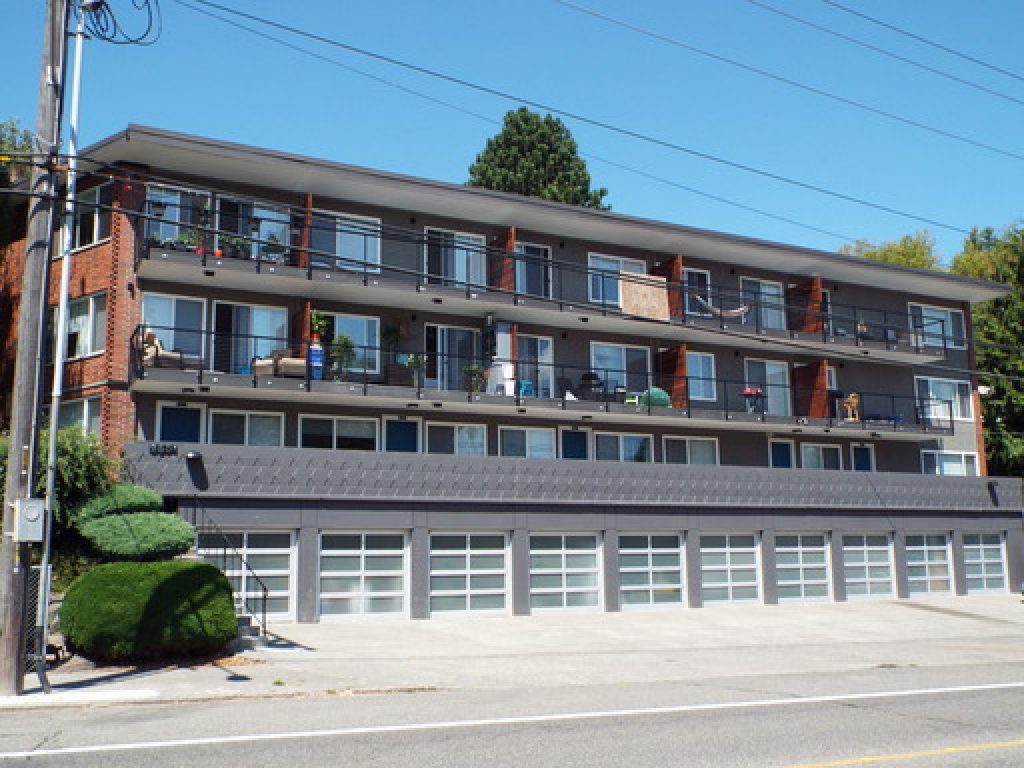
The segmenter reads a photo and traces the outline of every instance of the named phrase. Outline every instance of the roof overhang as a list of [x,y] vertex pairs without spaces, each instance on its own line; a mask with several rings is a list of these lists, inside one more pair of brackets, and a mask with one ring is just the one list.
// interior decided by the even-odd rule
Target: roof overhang
[[832,281],[876,287],[949,301],[977,303],[1006,295],[1010,289],[1000,284],[881,263],[835,253],[562,204],[516,195],[401,175],[266,149],[130,124],[128,128],[83,150],[81,155],[103,163],[129,162],[186,175],[269,189],[284,190],[451,218],[483,222],[496,226],[513,226],[528,231],[668,254],[682,253],[691,258],[807,277],[823,276]]

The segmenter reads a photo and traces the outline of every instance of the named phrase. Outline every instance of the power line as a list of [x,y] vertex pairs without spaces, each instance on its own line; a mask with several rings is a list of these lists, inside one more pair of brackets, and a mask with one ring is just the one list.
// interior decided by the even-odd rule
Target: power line
[[866,104],[821,88],[797,81],[698,47],[678,39],[599,12],[566,0],[553,0],[557,4],[623,28],[748,72],[833,101],[906,125],[1013,159],[1024,161],[1024,155],[983,142]]
[[138,10],[145,11],[147,17],[145,29],[139,34],[130,34],[122,28],[115,15],[106,2],[100,3],[93,9],[85,13],[85,26],[90,35],[100,40],[118,45],[132,45],[149,46],[155,44],[161,38],[162,22],[159,0],[132,0],[133,6]]
[[761,0],[746,0],[751,4],[762,9],[821,32],[938,76],[971,88],[1019,105],[1024,106],[1024,100],[975,82],[938,68],[918,61],[865,41],[846,34],[775,7]]
[[820,0],[823,2],[846,13],[853,15],[877,25],[898,33],[922,43],[988,69],[1018,80],[1024,82],[1024,76],[987,62],[902,28],[848,7],[832,0]]
[[[388,79],[351,66],[332,58],[202,8],[193,5],[185,0],[176,0],[181,4],[197,12],[281,45],[298,52],[422,99],[496,126],[501,126],[500,121]],[[609,165],[639,176],[718,202],[843,241],[850,242],[856,238],[809,224],[687,185],[593,153],[580,152],[585,158]]]
[[801,181],[784,175],[694,149],[667,139],[660,138],[538,101],[521,97],[505,91],[476,83],[355,46],[314,33],[205,0],[191,0],[196,3],[223,11],[300,36],[472,90],[546,111],[619,135],[702,159],[795,187],[961,234],[969,234],[969,230],[852,195],[835,191],[813,183]]

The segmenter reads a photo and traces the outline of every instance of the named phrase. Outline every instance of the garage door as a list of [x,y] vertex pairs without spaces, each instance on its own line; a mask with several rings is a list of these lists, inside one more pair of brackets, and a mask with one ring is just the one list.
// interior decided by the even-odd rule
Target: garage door
[[430,537],[430,609],[432,613],[451,612],[503,612],[506,607],[506,536],[501,533],[432,533]]
[[596,608],[599,604],[599,537],[595,534],[531,534],[530,539],[530,603],[532,609]]
[[964,534],[964,559],[968,592],[1006,591],[1004,546],[1002,534],[992,533],[990,534]]
[[844,573],[847,597],[893,596],[891,540],[889,534],[871,534],[867,535],[843,535]]
[[291,531],[268,532],[235,532],[213,533],[200,533],[197,540],[197,553],[200,558],[213,564],[224,572],[232,586],[236,599],[244,599],[248,612],[258,616],[262,609],[263,586],[268,594],[266,609],[269,617],[275,619],[292,619],[294,609],[293,588],[294,535]]
[[906,541],[908,587],[910,594],[937,593],[950,593],[951,576],[949,550],[949,537],[945,534],[907,534]]
[[775,536],[776,574],[777,593],[779,601],[792,600],[822,600],[830,597],[827,557],[827,537],[823,532],[814,534],[780,534]]
[[406,586],[407,556],[407,538],[404,532],[331,533],[323,532],[321,536],[320,569],[320,615],[324,617],[358,614],[381,614],[404,615],[407,610]]
[[757,536],[753,534],[701,535],[700,540],[701,570],[701,592],[703,604],[755,601],[759,599]]
[[680,605],[684,602],[683,583],[683,538],[679,535],[651,534],[631,534],[620,534],[619,541],[619,563],[620,599],[623,609],[655,605]]

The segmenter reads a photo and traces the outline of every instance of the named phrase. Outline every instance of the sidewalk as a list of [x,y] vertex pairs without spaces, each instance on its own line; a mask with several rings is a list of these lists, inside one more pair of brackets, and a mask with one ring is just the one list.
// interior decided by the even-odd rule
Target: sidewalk
[[0,699],[0,709],[284,696],[345,695],[448,689],[489,689],[682,681],[761,674],[827,673],[884,667],[939,667],[975,663],[1024,662],[1024,604],[1014,595],[885,601],[789,604],[778,606],[726,606],[693,610],[543,615],[528,617],[450,617],[419,621],[360,618],[316,625],[286,624],[272,626],[268,647],[198,664],[132,668],[96,667],[77,659],[49,673],[54,694],[41,694],[35,675],[25,679],[29,694]]

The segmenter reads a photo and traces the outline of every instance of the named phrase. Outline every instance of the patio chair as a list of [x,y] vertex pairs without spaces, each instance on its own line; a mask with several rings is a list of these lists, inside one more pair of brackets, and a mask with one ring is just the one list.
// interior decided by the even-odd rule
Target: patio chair
[[861,421],[861,398],[859,393],[854,392],[842,400],[842,406],[845,412],[844,419],[851,421]]
[[163,348],[160,339],[152,331],[144,336],[143,357],[142,362],[144,367],[186,368],[186,363],[184,353],[179,351],[169,351]]

